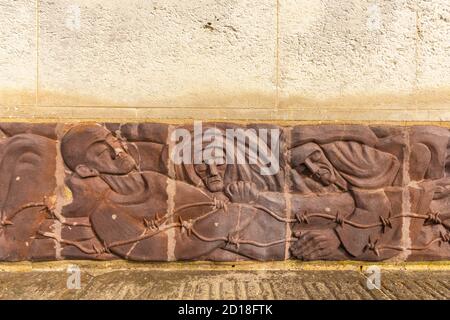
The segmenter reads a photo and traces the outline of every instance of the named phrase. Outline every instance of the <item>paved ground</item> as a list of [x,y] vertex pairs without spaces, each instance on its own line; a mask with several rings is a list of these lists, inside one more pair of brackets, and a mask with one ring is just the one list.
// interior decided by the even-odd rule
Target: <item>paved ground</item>
[[0,299],[450,299],[450,267],[429,268],[425,266],[418,268],[382,266],[381,279],[381,290],[367,288],[367,276],[364,272],[366,267],[338,265],[306,265],[309,267],[271,267],[261,271],[264,265],[254,264],[239,268],[230,265],[217,267],[207,264],[193,267],[177,265],[168,267],[163,264],[132,268],[103,265],[101,269],[91,265],[81,267],[81,289],[67,289],[67,280],[69,275],[66,271],[67,263],[44,267],[20,268],[0,265],[0,295]]

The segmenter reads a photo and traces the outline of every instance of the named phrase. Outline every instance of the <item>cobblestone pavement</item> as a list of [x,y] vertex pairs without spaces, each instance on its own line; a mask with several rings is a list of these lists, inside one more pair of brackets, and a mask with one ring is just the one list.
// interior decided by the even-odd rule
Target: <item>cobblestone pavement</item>
[[381,289],[367,290],[367,275],[358,269],[330,270],[326,268],[321,270],[319,265],[318,270],[228,270],[200,269],[154,268],[125,270],[81,268],[81,289],[67,289],[67,281],[69,274],[63,269],[8,271],[0,271],[0,299],[450,299],[450,268],[435,270],[381,270]]

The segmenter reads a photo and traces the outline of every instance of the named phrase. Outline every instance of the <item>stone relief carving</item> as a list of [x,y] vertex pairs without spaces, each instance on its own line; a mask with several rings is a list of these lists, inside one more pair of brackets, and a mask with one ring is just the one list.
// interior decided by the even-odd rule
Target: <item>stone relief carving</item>
[[[125,124],[34,124],[0,123],[0,197],[1,209],[0,232],[0,261],[76,259],[124,259],[140,261],[207,260],[219,261],[300,259],[305,260],[432,260],[450,259],[450,129],[444,127],[426,126],[304,125],[285,127],[263,124],[242,125],[227,123],[205,123],[200,131],[193,125],[173,125],[157,123]],[[176,162],[173,155],[182,139],[173,139],[173,132],[185,132],[190,139],[183,139],[187,146],[178,155],[188,161]],[[245,139],[230,138],[227,133],[241,129]],[[256,132],[280,132],[276,137],[250,134]],[[268,167],[277,169],[267,174]]]

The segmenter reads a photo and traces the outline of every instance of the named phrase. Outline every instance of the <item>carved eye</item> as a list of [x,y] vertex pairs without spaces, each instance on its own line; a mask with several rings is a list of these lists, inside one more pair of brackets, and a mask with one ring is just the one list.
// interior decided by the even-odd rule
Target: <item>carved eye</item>
[[109,147],[107,145],[103,145],[103,146],[99,151],[97,154],[97,157],[101,157],[102,156],[106,153],[106,155],[109,151],[109,153],[112,158],[112,155],[110,151],[111,151]]
[[101,151],[99,155],[105,154],[109,154],[109,157],[114,160],[116,157],[116,155],[114,151],[110,146],[106,145],[105,145],[104,149]]
[[116,159],[116,155],[115,151],[111,148],[109,148],[111,160],[112,158],[113,160]]
[[200,172],[203,172],[207,170],[207,165],[203,163],[201,164],[199,164],[195,166],[195,169]]
[[214,158],[209,161],[207,161],[207,163],[212,165],[213,163],[216,167],[220,167],[219,168],[226,164],[224,158],[220,157],[221,158]]

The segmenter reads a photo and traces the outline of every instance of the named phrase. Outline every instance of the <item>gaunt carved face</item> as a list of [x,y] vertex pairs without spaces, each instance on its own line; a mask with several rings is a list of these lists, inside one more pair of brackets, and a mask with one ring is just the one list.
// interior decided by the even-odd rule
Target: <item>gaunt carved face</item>
[[214,192],[218,192],[223,190],[224,186],[224,177],[226,169],[226,164],[221,161],[210,161],[210,162],[199,164],[195,164],[194,168],[197,174],[202,180],[205,185],[209,191]]
[[322,150],[318,149],[311,153],[309,156],[305,158],[304,162],[296,167],[296,170],[300,173],[308,170],[313,178],[314,179],[320,182],[325,186],[328,186],[332,184],[336,181],[336,177],[333,168],[331,164],[323,153]]
[[124,175],[129,173],[136,168],[136,164],[133,158],[126,150],[126,146],[118,139],[110,133],[106,135],[105,139],[96,142],[89,146],[88,150],[86,152],[86,165],[91,168],[96,170],[101,174],[120,175]]

